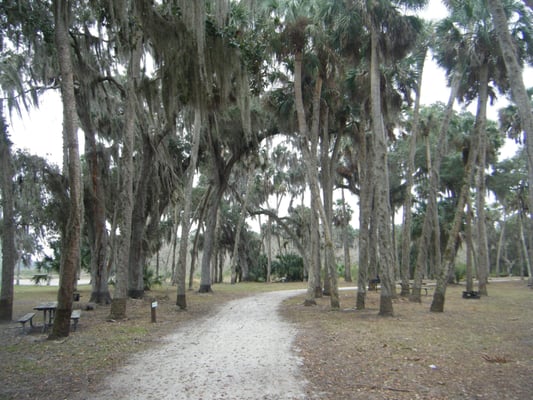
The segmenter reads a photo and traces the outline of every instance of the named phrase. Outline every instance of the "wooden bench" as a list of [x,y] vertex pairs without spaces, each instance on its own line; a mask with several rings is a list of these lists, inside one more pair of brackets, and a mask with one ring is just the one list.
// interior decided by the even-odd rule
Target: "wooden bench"
[[79,319],[80,319],[81,315],[81,310],[73,310],[71,314],[71,319],[73,323],[73,331],[76,331]]
[[33,324],[32,320],[36,313],[32,312],[26,314],[17,320],[17,322],[21,323],[22,327],[22,331],[24,334],[25,330],[25,325],[28,321],[30,324],[30,331],[32,327],[33,329]]

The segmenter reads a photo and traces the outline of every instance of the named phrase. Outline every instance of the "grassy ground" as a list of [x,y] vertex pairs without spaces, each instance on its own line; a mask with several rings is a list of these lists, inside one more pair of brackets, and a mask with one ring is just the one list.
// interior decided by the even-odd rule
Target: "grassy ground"
[[[395,300],[395,318],[378,318],[379,292],[368,293],[367,310],[354,311],[355,292],[341,291],[341,311],[329,311],[329,298],[319,299],[317,307],[303,307],[303,297],[294,298],[284,303],[282,311],[286,317],[300,328],[296,346],[304,361],[303,371],[308,382],[309,397],[328,399],[529,399],[533,390],[533,293],[523,281],[489,284],[489,296],[476,301],[461,299],[462,286],[448,288],[444,314],[436,314],[428,312],[431,296],[423,297],[423,304],[414,304],[401,299]],[[188,293],[188,311],[179,311],[175,305],[175,288],[163,287],[150,292],[145,300],[130,300],[128,304],[128,319],[124,321],[108,321],[109,307],[98,307],[93,311],[83,311],[78,330],[62,341],[50,342],[37,328],[29,334],[22,334],[18,323],[0,324],[0,371],[0,399],[32,399],[37,397],[48,400],[67,399],[93,385],[124,363],[128,355],[158,344],[160,338],[182,324],[209,314],[224,302],[259,291],[299,288],[305,287],[301,284],[263,284],[215,285],[213,294]],[[44,286],[24,286],[16,288],[14,312],[17,317],[29,312],[35,304],[56,299],[56,288]],[[157,324],[150,323],[150,298],[158,299]],[[82,286],[80,306],[84,306],[89,297],[89,287]],[[35,322],[42,325],[41,315],[36,315]]]
[[422,305],[397,298],[394,303],[395,318],[382,318],[377,316],[379,309],[379,293],[369,292],[366,310],[357,311],[352,308],[355,304],[355,292],[341,292],[342,311],[332,312],[329,308],[329,298],[320,299],[317,307],[302,307],[303,298],[293,298],[285,303],[284,315],[300,327],[297,344],[305,361],[304,366],[305,374],[310,383],[309,393],[320,393],[327,399],[531,399],[533,391],[533,294],[524,281],[489,284],[489,296],[479,300],[462,298],[463,285],[448,287],[444,314],[428,312],[432,296],[422,297]]

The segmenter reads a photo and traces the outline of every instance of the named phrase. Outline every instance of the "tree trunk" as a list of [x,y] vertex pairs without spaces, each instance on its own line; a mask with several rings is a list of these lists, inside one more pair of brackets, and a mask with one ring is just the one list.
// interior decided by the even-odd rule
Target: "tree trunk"
[[477,179],[477,194],[476,198],[477,218],[478,264],[477,262],[478,286],[479,294],[484,295],[488,295],[487,287],[490,265],[489,253],[487,239],[485,209],[486,186],[485,179],[486,150],[487,146],[486,119],[486,113],[488,94],[489,75],[488,64],[485,64],[480,67],[479,78],[479,90],[475,130],[480,130],[477,134],[479,138],[478,164]]
[[371,105],[373,140],[373,176],[376,193],[375,202],[377,220],[376,225],[378,234],[380,257],[379,261],[381,286],[379,316],[393,316],[393,305],[392,300],[395,293],[393,253],[391,234],[391,228],[389,186],[387,150],[387,138],[382,116],[381,101],[381,82],[379,65],[380,61],[377,26],[371,25],[371,52],[370,75]]
[[124,131],[122,153],[120,163],[120,169],[121,179],[119,185],[118,201],[119,209],[117,218],[120,235],[118,242],[114,297],[111,305],[110,318],[117,320],[126,318],[128,289],[128,276],[132,226],[133,201],[133,156],[136,120],[136,93],[137,83],[140,78],[140,62],[142,51],[140,33],[134,32],[133,44],[130,56],[127,78],[126,101],[124,119]]
[[2,273],[0,299],[0,321],[11,321],[13,316],[14,282],[14,274],[17,257],[17,253],[15,241],[16,231],[16,227],[14,213],[15,212],[13,186],[14,169],[11,151],[11,142],[9,139],[3,112],[3,100],[0,98],[0,184],[3,214],[1,234],[2,266]]
[[306,230],[307,238],[303,238],[307,244],[305,251],[307,255],[304,258],[309,261],[307,264],[308,268],[308,277],[306,298],[303,304],[307,306],[312,305],[316,305],[316,298],[322,297],[322,288],[320,282],[320,257],[316,256],[319,245],[319,234],[316,230],[318,223],[316,222],[318,219],[316,212],[315,200],[312,196],[310,199],[310,220]]
[[475,128],[475,133],[472,139],[467,163],[465,167],[463,182],[460,193],[453,222],[450,231],[445,251],[443,257],[443,266],[440,271],[437,271],[437,281],[432,303],[430,309],[433,312],[444,312],[444,307],[445,295],[449,272],[454,264],[456,253],[457,242],[467,200],[469,194],[474,171],[474,165],[477,158],[478,150],[478,139],[479,131]]
[[[461,80],[459,75],[456,75],[453,80],[444,118],[440,127],[435,156],[433,162],[429,149],[427,150],[428,168],[430,176],[428,203],[422,229],[422,233],[419,242],[418,247],[417,260],[415,265],[413,289],[410,297],[410,301],[421,302],[421,287],[427,264],[427,256],[430,242],[432,226],[438,221],[437,198],[439,181],[439,172],[447,141],[447,134],[450,121],[453,114],[453,105],[457,96],[459,85]],[[438,225],[433,229],[439,229]]]
[[[102,167],[100,163],[94,129],[84,126],[85,136],[86,157],[89,173],[86,191],[86,208],[85,206],[87,228],[91,253],[91,285],[92,289],[90,301],[99,304],[106,305],[111,303],[111,296],[108,284],[107,256],[108,236],[106,225],[105,191],[102,179]],[[86,125],[83,121],[81,125]]]
[[502,217],[503,219],[501,222],[500,229],[500,233],[498,243],[496,259],[496,267],[495,265],[496,272],[496,276],[500,276],[501,274],[501,265],[502,251],[504,244],[505,233],[507,216],[507,208],[505,203],[504,201],[503,208],[503,213]]
[[146,132],[142,132],[142,151],[140,155],[142,160],[140,170],[137,174],[138,178],[135,186],[134,203],[132,214],[131,237],[129,260],[128,296],[137,299],[142,299],[144,296],[144,270],[146,265],[147,249],[146,245],[147,237],[147,216],[149,212],[149,208],[147,205],[150,183],[154,178],[155,150],[151,142],[150,133]]
[[342,210],[343,217],[342,224],[343,241],[344,257],[345,275],[344,273],[345,282],[352,282],[350,250],[349,236],[348,227],[350,226],[350,222],[346,218],[347,213],[344,192],[344,188],[341,188]]
[[196,261],[198,258],[198,249],[200,233],[202,229],[201,219],[200,219],[193,244],[193,247],[191,251],[191,260],[189,272],[189,283],[188,287],[191,291],[193,288],[194,277],[194,273],[196,266]]
[[332,309],[338,309],[340,306],[339,302],[337,278],[336,266],[334,264],[334,252],[330,226],[328,224],[328,220],[324,206],[320,198],[320,194],[317,174],[318,170],[317,151],[319,127],[320,115],[320,103],[322,88],[322,80],[319,75],[315,77],[316,81],[313,96],[313,110],[311,131],[308,128],[303,101],[302,84],[302,68],[303,56],[301,52],[297,52],[294,59],[295,65],[294,81],[295,99],[299,131],[303,141],[309,141],[311,146],[310,150],[307,143],[302,143],[302,153],[307,167],[306,171],[308,179],[311,194],[316,200],[318,211],[323,227],[324,236],[325,256],[329,263],[329,268],[326,272],[330,280],[331,284],[330,305]]
[[[521,245],[523,252],[523,258],[527,273],[530,278],[531,276],[532,271],[531,262],[528,255],[528,251],[526,238],[524,232],[524,222],[523,224],[524,219],[523,212],[519,212],[519,229],[520,235]],[[524,268],[521,268],[521,278],[522,276],[523,278],[524,274],[523,272]]]
[[371,187],[373,168],[372,166],[373,162],[370,149],[371,145],[366,139],[366,134],[364,129],[359,133],[360,151],[358,159],[358,169],[360,176],[360,192],[359,196],[360,200],[359,215],[359,261],[357,290],[356,301],[356,309],[361,310],[365,309],[368,280],[370,245],[369,240],[373,198],[373,192]]
[[195,110],[194,120],[192,145],[190,162],[186,173],[187,181],[185,189],[183,215],[181,221],[181,235],[178,262],[176,273],[177,293],[176,305],[181,309],[186,309],[187,305],[186,296],[186,274],[187,256],[191,223],[192,205],[192,195],[194,183],[194,176],[196,169],[200,142],[202,129],[202,115],[200,107],[198,105]]
[[[531,109],[531,103],[524,84],[522,72],[522,67],[519,63],[509,30],[507,18],[501,0],[488,0],[488,7],[492,15],[494,26],[497,33],[497,39],[503,56],[507,71],[509,84],[510,82],[512,97],[518,108],[523,131],[525,132],[526,141],[526,148],[528,164],[528,183],[533,182],[533,140],[528,140],[533,133],[533,113]],[[529,221],[528,225],[533,225],[533,190],[529,190],[528,196],[529,210]],[[533,247],[529,251],[529,259],[533,258]],[[530,274],[530,284],[533,284],[533,278]],[[531,2],[528,0],[527,4],[531,9]],[[533,229],[528,229],[528,231],[533,231]]]
[[473,249],[472,226],[472,212],[471,203],[469,199],[467,201],[466,226],[465,225],[466,235],[466,291],[470,292],[473,291]]
[[416,146],[418,137],[420,114],[420,103],[424,62],[427,51],[427,46],[418,69],[419,77],[416,86],[416,95],[411,136],[409,144],[409,154],[406,166],[406,178],[405,201],[403,207],[403,221],[401,251],[402,257],[400,266],[401,286],[400,296],[407,297],[410,295],[410,285],[409,281],[411,252],[412,207],[412,189],[414,185],[415,162]]
[[80,261],[81,217],[82,213],[81,172],[77,133],[76,110],[76,102],[74,90],[73,68],[72,64],[68,31],[71,1],[64,1],[54,0],[55,39],[58,61],[61,74],[61,89],[63,108],[63,141],[67,161],[69,202],[68,219],[62,239],[62,248],[60,264],[60,280],[57,298],[58,302],[52,330],[49,335],[49,339],[56,339],[69,336],[70,328],[70,318],[72,310],[76,274]]
[[[211,267],[212,258],[214,253],[216,237],[216,230],[220,199],[223,191],[219,184],[212,189],[208,203],[208,208],[206,218],[206,226],[204,236],[204,244],[201,268],[201,279],[199,291],[201,293],[207,293],[212,291],[211,286],[212,282]],[[215,171],[216,175],[219,172]]]
[[[244,203],[242,206],[242,212],[240,213],[238,223],[236,228],[235,239],[231,260],[230,266],[231,270],[231,284],[235,284],[237,277],[237,267],[239,247],[242,228],[245,222],[246,217],[249,203],[253,186],[252,184],[255,170],[255,166],[254,162],[250,160],[249,162],[246,186],[246,190],[244,199]],[[267,269],[267,282],[270,282],[270,258],[269,260],[269,265]]]

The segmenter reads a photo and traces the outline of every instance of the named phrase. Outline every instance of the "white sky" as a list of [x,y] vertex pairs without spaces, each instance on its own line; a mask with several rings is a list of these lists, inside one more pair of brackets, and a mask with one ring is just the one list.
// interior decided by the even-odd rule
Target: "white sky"
[[[60,165],[62,161],[62,109],[58,91],[50,91],[42,97],[39,109],[32,109],[30,113],[24,113],[22,119],[15,117],[9,123],[10,127],[9,132],[16,148],[26,149],[31,153],[45,157]],[[430,58],[426,64],[423,78],[422,99],[423,104],[430,104],[440,101],[446,104],[449,94],[449,90],[446,85],[444,71],[438,68]],[[440,19],[448,13],[439,0],[432,0],[426,10],[419,14],[426,19]],[[504,99],[500,99],[496,105],[491,107],[488,111],[489,118],[497,120],[497,110],[508,102]],[[528,68],[524,74],[524,80],[527,88],[533,86],[533,68]],[[515,147],[512,143],[502,150],[502,155],[508,156],[512,154]],[[81,151],[83,151],[83,133],[79,137]],[[475,113],[475,103],[468,108],[471,112]]]

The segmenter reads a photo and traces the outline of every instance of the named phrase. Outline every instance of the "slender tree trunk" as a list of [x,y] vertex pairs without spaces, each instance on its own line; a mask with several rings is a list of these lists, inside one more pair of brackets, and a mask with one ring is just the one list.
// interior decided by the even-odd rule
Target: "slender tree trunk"
[[[529,277],[531,277],[532,270],[531,263],[531,262],[528,255],[528,251],[526,237],[524,231],[524,219],[523,212],[520,212],[519,219],[519,229],[520,233],[521,245],[523,252],[523,257],[526,269]],[[523,272],[524,268],[521,268],[521,278],[522,276],[523,278],[524,274]]]
[[87,228],[89,234],[91,253],[91,285],[92,289],[90,301],[99,304],[107,305],[111,303],[111,295],[109,290],[108,281],[107,259],[108,237],[106,226],[105,192],[102,180],[102,168],[98,154],[94,130],[89,130],[84,127],[85,133],[86,157],[88,165],[89,173],[86,192],[87,194],[86,218]]
[[54,0],[55,39],[58,61],[61,74],[61,89],[63,108],[63,140],[66,151],[69,193],[69,203],[68,218],[64,234],[62,238],[62,250],[60,264],[60,280],[57,298],[58,302],[52,330],[48,338],[52,340],[69,336],[70,328],[70,318],[72,310],[76,274],[80,261],[80,247],[82,210],[81,171],[77,134],[76,105],[74,90],[73,68],[72,64],[68,31],[70,14],[70,1],[64,1]]
[[196,261],[198,257],[198,251],[199,239],[202,226],[199,222],[198,228],[196,232],[195,237],[193,244],[193,248],[191,252],[191,260],[189,272],[189,284],[188,286],[189,290],[193,290],[194,274],[196,263]]
[[177,296],[176,305],[182,309],[186,309],[187,305],[186,296],[186,274],[187,256],[191,223],[192,205],[192,195],[194,183],[194,175],[196,170],[202,127],[202,115],[200,107],[198,105],[195,109],[191,155],[190,162],[186,173],[187,181],[185,190],[183,215],[181,219],[181,235],[178,262],[176,274],[177,282]]
[[[530,136],[533,135],[533,113],[531,109],[531,103],[524,84],[522,73],[522,66],[519,64],[511,36],[509,31],[508,22],[501,0],[488,0],[487,4],[492,16],[495,29],[497,33],[497,38],[504,60],[509,78],[509,82],[511,87],[512,97],[518,108],[521,122],[526,138],[526,148],[528,164],[528,181],[531,185],[533,181],[533,140],[529,140]],[[529,210],[529,221],[528,225],[533,225],[533,190],[529,190],[528,196]],[[529,259],[533,258],[533,248],[530,248]],[[533,278],[530,274],[530,286],[533,290]],[[527,4],[531,9],[531,1],[527,0]],[[528,229],[528,231],[533,231],[533,229]]]
[[365,309],[368,280],[370,245],[369,241],[370,237],[370,228],[373,198],[373,192],[371,187],[373,168],[373,162],[370,149],[371,144],[367,142],[364,129],[359,133],[360,137],[360,152],[358,160],[358,168],[361,183],[359,198],[360,196],[359,219],[359,263],[356,302],[356,309],[361,310]]
[[318,139],[320,115],[320,103],[322,88],[322,79],[318,76],[315,77],[316,81],[313,96],[313,105],[312,126],[310,131],[308,128],[303,101],[302,84],[302,68],[303,56],[301,52],[297,52],[295,56],[295,70],[294,77],[295,101],[299,130],[302,140],[309,141],[311,145],[309,150],[307,143],[302,143],[302,148],[305,162],[307,167],[306,171],[308,178],[311,195],[315,197],[319,215],[323,226],[324,238],[325,255],[329,263],[329,269],[327,273],[331,283],[330,307],[337,310],[340,306],[338,292],[337,276],[336,267],[334,264],[334,252],[330,226],[328,224],[328,220],[324,206],[320,198],[320,193],[317,174],[318,169],[317,152]]
[[315,210],[315,201],[311,196],[310,203],[310,220],[305,230],[307,236],[303,241],[307,244],[304,250],[306,254],[305,260],[307,260],[308,274],[307,290],[304,305],[308,306],[317,304],[315,299],[322,296],[322,289],[320,283],[320,268],[318,264],[320,263],[319,258],[316,257],[316,250],[319,245],[319,239],[315,233],[314,230],[317,224],[312,221],[312,219],[318,219]]
[[472,212],[471,201],[467,199],[466,227],[465,225],[466,235],[466,291],[470,292],[473,291],[473,263],[474,265],[473,256],[473,249],[472,226]]
[[[206,226],[204,236],[204,244],[201,268],[201,279],[199,291],[201,293],[207,293],[212,291],[211,286],[212,283],[211,264],[216,244],[216,230],[219,206],[223,190],[220,186],[220,184],[216,184],[211,193],[208,203],[208,208],[206,218]],[[219,173],[215,171],[215,175]]]
[[[81,126],[85,134],[85,157],[87,165],[87,175],[85,179],[84,201],[85,221],[91,256],[90,262],[91,282],[92,291],[90,301],[99,304],[106,305],[111,303],[111,296],[108,284],[109,275],[107,266],[108,258],[108,234],[106,226],[106,196],[103,179],[104,163],[96,138],[96,129],[94,125],[91,111],[93,103],[91,95],[92,88],[82,85],[76,92],[77,110]],[[80,67],[76,74],[83,74]]]
[[[427,150],[428,168],[430,176],[428,205],[426,211],[423,224],[421,237],[419,241],[418,248],[417,259],[415,267],[413,289],[410,297],[410,301],[421,302],[421,291],[422,281],[426,271],[428,252],[431,236],[431,231],[434,224],[438,221],[437,198],[439,179],[439,172],[447,141],[447,134],[449,125],[453,112],[453,105],[458,92],[461,77],[457,74],[453,80],[444,118],[440,127],[436,150],[436,154],[433,161],[429,150]],[[438,225],[433,229],[439,229]]]
[[437,272],[437,279],[436,286],[431,306],[429,311],[436,312],[444,312],[445,295],[449,272],[454,265],[456,253],[457,242],[467,200],[469,194],[474,172],[474,165],[477,158],[478,150],[478,138],[479,132],[477,128],[471,142],[470,150],[467,163],[465,167],[463,182],[456,209],[456,211],[443,257],[443,268]]
[[146,256],[147,224],[148,207],[147,205],[150,182],[154,179],[153,169],[155,158],[155,150],[151,142],[150,134],[147,132],[142,132],[142,140],[141,167],[137,174],[138,178],[135,185],[134,204],[132,214],[131,237],[129,260],[128,296],[131,298],[140,299],[144,298],[144,273]]
[[0,299],[0,321],[11,321],[13,314],[14,284],[14,273],[17,260],[17,253],[15,241],[16,233],[16,227],[14,213],[15,212],[13,186],[14,169],[11,151],[11,142],[9,139],[3,112],[3,100],[0,98],[0,184],[3,216],[2,217],[1,241],[2,259],[2,273]]
[[486,150],[487,144],[486,121],[486,110],[487,106],[489,77],[488,64],[481,65],[479,76],[479,89],[476,121],[476,125],[475,129],[479,131],[478,135],[479,139],[478,168],[477,175],[477,193],[476,200],[477,216],[478,266],[477,270],[478,278],[478,290],[481,295],[488,295],[487,287],[490,265],[489,253],[487,239],[485,209],[486,186],[485,179]]
[[409,280],[411,252],[412,207],[412,189],[414,185],[415,162],[416,146],[418,137],[420,114],[420,103],[422,83],[422,74],[424,67],[424,62],[427,51],[427,47],[418,69],[419,73],[419,78],[416,84],[416,96],[411,135],[409,145],[409,154],[406,166],[406,181],[405,200],[403,208],[402,251],[402,257],[400,266],[401,286],[400,296],[407,297],[410,295],[410,285]]
[[344,192],[344,188],[341,189],[342,209],[342,215],[343,213],[342,222],[343,239],[344,259],[345,272],[344,277],[346,282],[352,282],[350,250],[349,235],[348,228],[350,225],[350,221],[346,218],[347,214]]
[[[182,224],[180,218],[179,220],[179,215],[181,211],[181,207],[177,204],[176,204],[173,211],[174,215],[173,222],[173,226],[171,238],[171,249],[170,253],[171,263],[171,267],[172,285],[177,285],[177,275],[176,264],[177,260],[176,258],[178,238],[178,231],[177,226]],[[167,266],[168,264],[168,256],[167,258]]]
[[391,235],[391,220],[390,215],[391,211],[389,193],[388,161],[387,152],[387,139],[382,116],[381,103],[381,82],[379,65],[380,61],[377,26],[371,25],[371,54],[370,73],[371,107],[373,138],[373,150],[374,170],[373,174],[376,193],[375,202],[377,220],[376,224],[379,240],[380,262],[380,273],[381,287],[379,316],[393,316],[393,305],[392,300],[395,294],[393,250]]
[[502,251],[504,243],[507,215],[507,208],[504,201],[503,209],[503,213],[502,217],[503,219],[501,222],[500,233],[498,243],[496,259],[496,276],[500,276],[501,274],[501,265]]
[[[110,317],[115,320],[126,318],[128,287],[128,276],[132,226],[133,201],[133,157],[136,117],[136,91],[137,83],[140,78],[140,62],[142,51],[140,37],[131,38],[133,45],[131,51],[128,69],[128,78],[126,94],[126,101],[124,119],[124,132],[122,152],[120,163],[121,179],[118,197],[120,206],[117,218],[120,231],[120,236],[118,240],[115,287],[114,296],[111,306]],[[139,36],[137,31],[132,34]]]
[[[235,235],[235,241],[233,250],[231,258],[231,262],[230,266],[231,270],[231,284],[235,284],[237,277],[237,269],[238,257],[241,233],[242,229],[244,225],[247,213],[249,203],[253,186],[252,184],[255,170],[255,165],[253,161],[249,161],[245,195],[244,199],[244,203],[242,206],[242,212],[240,213]],[[270,282],[270,264],[267,269],[267,282]]]

